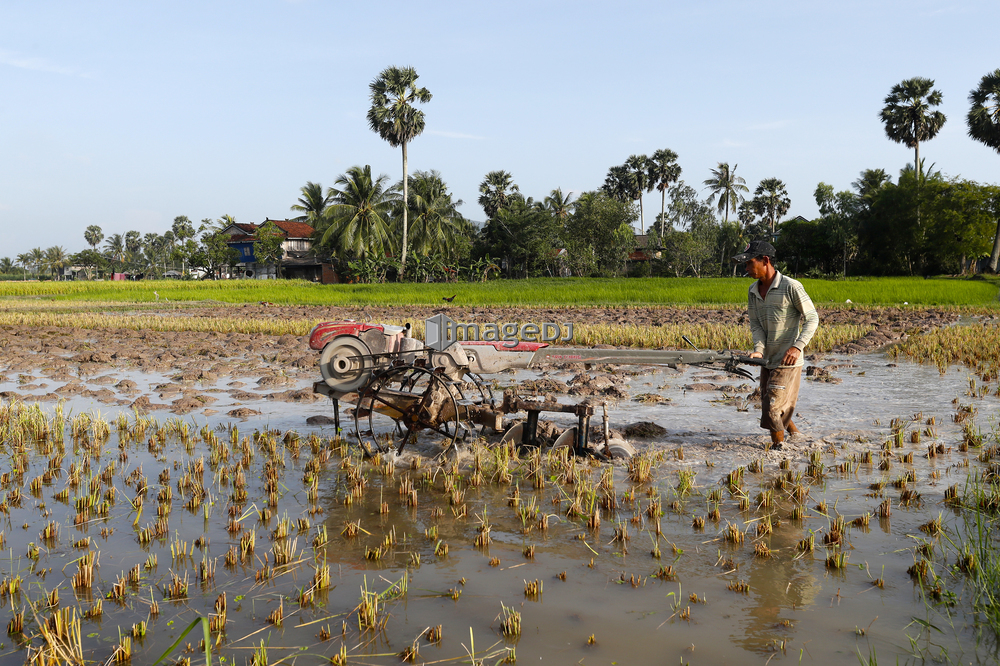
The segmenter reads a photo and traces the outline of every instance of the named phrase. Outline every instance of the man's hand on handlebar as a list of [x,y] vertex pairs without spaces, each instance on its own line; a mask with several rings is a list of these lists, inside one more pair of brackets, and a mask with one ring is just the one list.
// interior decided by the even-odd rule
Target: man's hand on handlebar
[[[786,352],[782,360],[782,365],[788,366],[792,366],[796,365],[800,358],[802,353],[801,350],[795,347],[790,347]],[[753,352],[748,355],[749,358],[762,358],[763,354],[759,352]]]

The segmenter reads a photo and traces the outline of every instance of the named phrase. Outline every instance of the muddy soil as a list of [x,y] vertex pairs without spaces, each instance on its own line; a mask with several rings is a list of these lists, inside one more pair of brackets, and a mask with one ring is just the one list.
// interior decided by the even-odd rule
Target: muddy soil
[[[211,406],[223,392],[236,401],[267,400],[306,404],[320,400],[308,386],[317,378],[317,353],[309,349],[305,337],[233,333],[171,332],[17,326],[0,329],[0,397],[53,401],[73,397],[91,398],[103,404],[133,407],[144,411],[165,410],[180,414],[201,410],[214,414]],[[417,321],[443,311],[456,320],[496,321],[562,321],[648,325],[682,324],[693,326],[746,320],[740,309],[605,308],[526,309],[407,306],[400,308],[344,308],[309,306],[255,305],[171,307],[172,316],[301,319],[318,321],[344,319],[377,321],[406,319]],[[878,329],[835,350],[843,354],[871,351],[905,338],[909,334],[955,323],[957,313],[931,309],[878,308],[821,310],[822,323],[874,324]],[[628,399],[620,384],[629,369],[608,368],[601,372],[576,375],[567,381],[542,378],[524,386],[524,391]],[[171,380],[144,388],[118,374],[160,374]],[[709,383],[687,387],[693,391],[718,389]],[[245,409],[238,417],[253,416],[253,409]],[[822,367],[812,372],[830,374]]]

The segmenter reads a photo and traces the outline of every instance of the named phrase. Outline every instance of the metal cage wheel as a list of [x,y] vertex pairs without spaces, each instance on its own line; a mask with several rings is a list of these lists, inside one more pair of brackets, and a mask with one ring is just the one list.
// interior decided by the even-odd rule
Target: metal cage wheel
[[[374,451],[381,451],[393,448],[400,453],[412,436],[426,430],[436,432],[444,437],[446,447],[454,446],[457,440],[469,431],[468,423],[462,423],[460,407],[463,397],[459,388],[437,374],[425,368],[409,365],[392,368],[378,376],[361,396],[355,414],[355,427],[360,441],[365,440],[363,445]],[[367,417],[367,432],[362,433],[360,419]]]

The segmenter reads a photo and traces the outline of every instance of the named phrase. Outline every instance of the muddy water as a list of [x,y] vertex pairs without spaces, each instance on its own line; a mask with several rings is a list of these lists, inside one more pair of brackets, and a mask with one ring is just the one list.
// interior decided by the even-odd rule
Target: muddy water
[[[598,528],[566,512],[577,489],[590,484],[600,505],[602,466],[580,464],[574,483],[564,483],[565,464],[545,461],[544,488],[534,488],[527,462],[513,465],[513,481],[469,487],[469,470],[462,471],[464,496],[453,504],[444,484],[449,471],[422,457],[420,470],[407,469],[411,456],[392,471],[355,460],[369,481],[358,496],[329,441],[333,428],[306,426],[305,417],[329,413],[328,406],[239,401],[221,393],[213,413],[154,417],[213,428],[224,443],[239,442],[256,429],[297,430],[301,448],[278,445],[278,502],[265,523],[256,514],[268,502],[263,471],[266,456],[256,444],[247,469],[248,499],[240,504],[241,532],[229,532],[233,487],[218,472],[239,458],[237,444],[213,471],[206,442],[194,442],[189,450],[172,431],[161,450],[148,451],[153,427],[120,450],[115,432],[96,456],[66,437],[62,474],[32,496],[27,483],[45,469],[47,460],[33,445],[20,503],[1,515],[7,556],[0,566],[4,578],[23,577],[20,593],[3,596],[2,624],[58,586],[62,605],[86,609],[109,592],[119,576],[156,553],[158,561],[120,601],[103,600],[103,618],[82,620],[83,647],[94,660],[105,661],[133,622],[148,619],[150,597],[160,604],[146,638],[136,642],[133,663],[153,662],[197,615],[209,615],[220,592],[228,596],[228,619],[221,650],[227,661],[244,662],[263,639],[271,662],[294,655],[309,664],[347,649],[349,663],[399,663],[399,652],[417,643],[420,662],[460,658],[472,650],[494,664],[512,647],[521,663],[734,663],[778,661],[852,664],[875,649],[880,659],[948,656],[965,662],[993,661],[987,643],[976,643],[961,577],[949,574],[943,543],[920,531],[920,526],[942,514],[946,528],[959,520],[943,503],[944,488],[963,483],[977,452],[961,453],[953,399],[977,409],[976,421],[987,431],[996,418],[997,399],[970,397],[968,373],[893,362],[881,355],[823,358],[839,384],[804,381],[798,421],[806,436],[791,441],[784,452],[764,452],[745,383],[695,369],[642,373],[627,381],[626,394],[659,393],[670,401],[655,407],[624,399],[611,404],[612,429],[651,420],[667,430],[655,438],[633,441],[641,451],[663,451],[649,483],[632,483],[621,465],[612,469],[615,507],[604,506]],[[813,451],[818,452],[827,474],[810,482],[805,517],[791,520],[794,503],[779,491],[774,506],[761,507],[757,498],[787,457],[792,474],[804,473]],[[928,608],[906,570],[914,563],[916,546],[932,544],[935,569],[958,599],[950,619],[938,605]],[[121,492],[104,518],[74,528],[74,498],[86,494],[86,482],[114,463],[112,484]],[[888,471],[877,468],[891,418],[914,419],[907,434],[935,417],[935,432],[892,452],[914,452],[912,465],[893,458]],[[837,513],[849,521],[874,511],[885,498],[893,503],[889,519],[871,517],[868,527],[848,527],[843,537],[844,569],[828,569],[823,539]],[[706,517],[725,473],[761,458],[761,472],[745,472],[746,511],[728,490],[721,492],[720,520],[693,528],[693,516]],[[363,589],[383,593],[405,577],[406,595],[383,599],[381,630],[360,630],[357,612]],[[169,533],[142,545],[136,530],[157,520],[158,474],[170,468]],[[100,556],[91,591],[75,593],[70,581],[83,549],[72,544],[86,535]],[[191,510],[177,483],[192,464],[204,456],[206,500]],[[870,489],[872,483],[893,479],[912,470],[922,501],[903,506],[898,488]],[[317,497],[311,500],[303,479],[312,456],[307,437],[320,437],[315,449],[334,453],[318,467]],[[150,486],[141,516],[125,501],[137,492],[124,481],[140,464]],[[90,458],[92,469],[64,503],[53,496],[65,487],[69,464]],[[303,605],[297,600],[323,562],[331,568],[331,586]],[[95,409],[111,422],[122,408],[79,397],[64,404],[67,415]],[[253,528],[254,555],[227,568],[223,556]],[[521,614],[520,637],[501,637],[502,604]],[[177,602],[163,598],[172,572],[189,579],[188,596]],[[22,663],[26,656],[15,633],[5,643],[0,663]],[[416,507],[403,505],[398,488],[404,476],[413,479],[419,498]],[[285,515],[293,522],[309,518],[310,525],[281,539],[273,534]],[[274,567],[272,547],[293,544],[293,566]],[[838,474],[836,466],[872,449],[875,461]],[[57,539],[44,544],[38,534],[49,520],[61,524]],[[200,562],[216,560],[216,575],[202,583],[196,576]],[[729,525],[749,531],[741,545],[723,539]],[[679,494],[680,470],[695,473],[693,491]],[[244,421],[226,415],[239,405],[263,412]],[[659,538],[647,507],[658,498],[662,509]],[[756,538],[756,526],[767,515],[775,525],[773,533]],[[815,533],[816,551],[800,554],[795,544]],[[539,511],[523,524],[515,508],[533,504]],[[483,522],[490,524],[491,544],[475,546]],[[421,634],[441,624],[443,640],[430,644]],[[13,444],[6,443],[1,472],[11,471]],[[943,444],[948,452],[926,459],[927,443]],[[279,606],[285,610],[281,628],[267,621]],[[327,526],[328,544],[314,543],[319,525]],[[538,580],[542,593],[526,596],[525,584]],[[667,581],[651,575],[667,565],[674,569]],[[27,610],[25,636],[36,632],[31,610]],[[358,521],[358,536],[343,536],[345,525]],[[29,541],[41,546],[37,561],[28,558]],[[768,546],[770,557],[754,556],[757,542]],[[135,376],[151,387],[166,377]],[[365,557],[393,536],[376,560]],[[545,530],[536,525],[540,515],[550,516]],[[171,557],[171,544],[190,553]],[[270,564],[271,578],[255,579]],[[529,376],[501,376],[501,384]],[[828,516],[813,508],[826,501]],[[564,381],[575,373],[552,373]],[[915,618],[938,628],[929,632]],[[331,639],[317,637],[328,626]],[[724,390],[699,390],[709,383]]]

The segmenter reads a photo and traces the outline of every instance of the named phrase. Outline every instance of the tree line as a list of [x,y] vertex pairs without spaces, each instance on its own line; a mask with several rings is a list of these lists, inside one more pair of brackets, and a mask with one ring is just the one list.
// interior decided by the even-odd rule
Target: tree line
[[[889,139],[914,149],[914,162],[903,167],[896,182],[883,169],[865,169],[846,191],[821,182],[814,193],[820,217],[783,220],[792,205],[784,182],[775,176],[761,180],[752,193],[734,165],[721,161],[698,190],[682,180],[678,154],[666,147],[647,155],[631,155],[620,165],[610,167],[601,186],[573,197],[557,187],[539,200],[523,195],[509,171],[489,171],[480,184],[478,202],[487,218],[481,226],[464,217],[441,174],[433,170],[408,173],[408,145],[425,130],[425,114],[415,106],[433,99],[412,67],[387,67],[370,84],[369,128],[394,147],[401,148],[403,178],[393,183],[387,175],[374,175],[369,165],[351,167],[328,188],[307,181],[291,210],[313,229],[314,251],[319,259],[332,261],[342,274],[364,281],[485,279],[496,274],[510,278],[549,275],[599,276],[642,275],[723,275],[736,272],[727,259],[750,240],[774,239],[786,271],[814,275],[962,273],[987,267],[995,273],[1000,255],[1000,187],[947,176],[920,157],[921,145],[934,138],[948,119],[937,108],[944,98],[931,79],[916,77],[893,86],[879,115]],[[184,274],[196,266],[213,275],[239,259],[219,232],[235,220],[226,214],[217,220],[206,219],[197,227],[185,216],[178,216],[163,234],[130,231],[105,238],[100,227],[92,224],[83,234],[89,248],[72,255],[59,245],[0,260],[0,273],[57,273],[69,265],[82,266],[88,273],[115,270],[160,276],[173,268]],[[968,136],[1000,152],[1000,71],[985,75],[969,96]],[[280,239],[275,228],[264,224],[254,241],[258,260],[281,261]],[[660,211],[647,228],[642,196],[655,190],[660,193]]]

